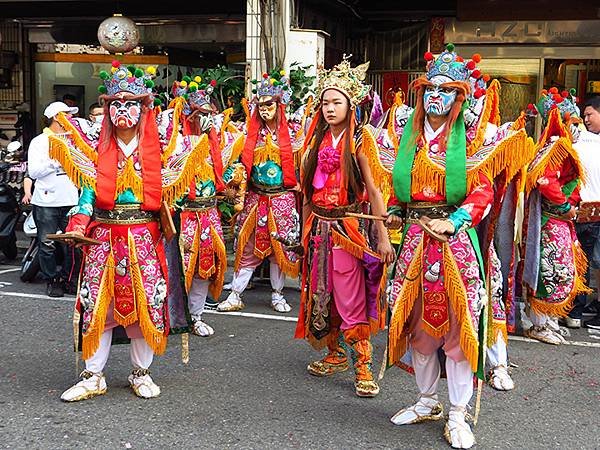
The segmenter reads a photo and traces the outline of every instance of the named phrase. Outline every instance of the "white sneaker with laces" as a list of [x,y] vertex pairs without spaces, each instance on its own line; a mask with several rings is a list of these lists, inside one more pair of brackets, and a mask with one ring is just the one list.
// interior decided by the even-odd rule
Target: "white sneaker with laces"
[[67,402],[74,402],[89,399],[93,397],[105,394],[107,390],[106,380],[103,373],[93,373],[85,369],[80,376],[83,379],[62,393],[61,400]]
[[403,425],[414,424],[429,421],[435,421],[441,419],[443,414],[443,407],[436,396],[429,397],[421,396],[415,404],[409,407],[400,410],[389,420],[396,425]]
[[135,394],[139,397],[147,399],[159,396],[161,392],[159,386],[155,384],[150,375],[149,369],[135,369],[128,377],[129,383]]
[[245,306],[241,299],[240,294],[234,291],[232,291],[229,295],[226,300],[220,303],[217,307],[217,311],[224,312],[229,312],[242,310]]
[[193,326],[192,329],[192,333],[198,336],[204,337],[208,337],[214,335],[214,329],[210,326],[201,320],[201,315],[192,315]]
[[508,372],[507,367],[503,365],[495,366],[491,371],[490,370],[488,383],[495,389],[501,391],[508,391],[514,389],[515,385],[513,380]]
[[470,427],[466,422],[465,419],[466,412],[464,408],[458,407],[453,407],[450,411],[447,423],[445,424],[444,435],[449,444],[454,448],[461,449],[470,449],[475,443],[475,439]]
[[276,312],[283,313],[287,313],[291,311],[291,307],[283,296],[281,292],[275,290],[272,294],[271,306]]

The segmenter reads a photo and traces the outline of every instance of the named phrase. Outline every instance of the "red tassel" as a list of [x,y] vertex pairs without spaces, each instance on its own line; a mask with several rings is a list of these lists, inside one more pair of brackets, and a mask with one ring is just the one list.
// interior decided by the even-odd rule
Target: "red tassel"
[[278,141],[280,152],[280,156],[283,174],[283,182],[285,188],[291,188],[295,187],[297,183],[294,161],[288,124],[285,113],[285,105],[281,102],[279,105],[279,118]]
[[220,147],[219,135],[217,133],[214,127],[211,127],[208,135],[210,148],[210,151],[215,179],[215,186],[217,192],[221,192],[225,189],[225,185],[223,179],[223,168],[222,157]]

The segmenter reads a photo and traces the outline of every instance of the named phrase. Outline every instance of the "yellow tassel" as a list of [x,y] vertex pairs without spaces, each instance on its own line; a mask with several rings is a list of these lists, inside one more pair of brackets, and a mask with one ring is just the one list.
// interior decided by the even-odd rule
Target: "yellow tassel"
[[525,128],[526,122],[525,112],[523,111],[522,110],[519,116],[513,123],[511,128],[514,130],[520,130]]
[[82,359],[86,360],[93,356],[99,347],[100,338],[104,331],[108,309],[114,297],[114,258],[111,251],[108,256],[100,284],[92,317],[92,321],[89,326],[87,333],[82,335]]
[[260,146],[255,149],[254,153],[254,157],[253,161],[254,165],[258,165],[266,162],[270,160],[276,164],[281,165],[281,163],[279,147],[274,143],[270,134],[267,134],[264,146]]
[[224,166],[225,168],[234,163],[238,161],[243,150],[245,143],[245,137],[242,133],[235,141],[233,145],[232,152],[230,158],[228,162],[224,161]]
[[96,165],[98,155],[96,150],[91,147],[81,136],[79,132],[73,125],[66,117],[61,111],[56,117],[57,120],[62,127],[70,134],[70,138],[74,143],[77,148],[91,161]]
[[59,162],[69,178],[78,189],[88,186],[95,190],[96,181],[94,177],[84,174],[73,159],[69,148],[65,141],[55,136],[51,135],[49,138],[49,156]]
[[422,270],[423,246],[423,240],[422,238],[415,250],[414,256],[406,272],[402,286],[394,305],[389,325],[389,342],[388,359],[391,365],[399,362],[402,357],[406,352],[408,347],[408,336],[405,331],[405,327],[408,321],[415,302],[417,298],[421,293],[422,283],[421,274]]
[[412,182],[411,185],[411,194],[416,194],[421,193],[426,190],[432,190],[436,193],[445,194],[446,173],[444,167],[438,165],[431,160],[427,154],[428,150],[428,146],[426,146],[415,154],[415,161],[411,173]]
[[212,240],[215,252],[216,262],[217,267],[215,276],[209,287],[210,292],[214,300],[218,300],[221,295],[223,287],[225,275],[227,268],[227,257],[225,243],[214,227],[211,227],[211,232]]
[[454,257],[448,244],[444,242],[443,247],[444,269],[445,272],[444,285],[458,324],[460,325],[460,346],[466,359],[469,361],[473,372],[477,372],[479,349],[478,335],[473,326],[471,315],[467,303],[467,293]]
[[134,195],[138,200],[143,201],[144,196],[143,193],[143,179],[136,173],[132,158],[128,158],[122,171],[117,174],[116,187],[116,194],[117,196],[130,188]]
[[383,167],[379,158],[379,152],[377,143],[375,138],[368,127],[364,127],[362,134],[362,144],[360,150],[368,159],[369,165],[374,182],[381,192],[384,200],[386,204],[392,193],[393,186],[391,173]]
[[467,157],[471,156],[477,152],[481,147],[483,143],[487,126],[490,121],[490,116],[499,117],[498,108],[498,97],[499,83],[495,78],[490,84],[486,91],[485,102],[476,131],[475,138],[471,141],[467,147]]
[[148,305],[149,301],[144,288],[143,282],[133,235],[129,232],[128,240],[130,260],[130,269],[132,282],[133,286],[134,298],[139,315],[138,323],[143,336],[148,345],[152,348],[153,352],[158,355],[164,353],[167,343],[167,335],[162,331],[158,331],[152,321],[148,309]]
[[169,107],[173,108],[172,129],[172,133],[170,137],[169,141],[162,154],[162,158],[163,164],[170,158],[177,145],[177,138],[179,134],[180,124],[180,120],[181,116],[186,100],[182,97],[177,97],[170,103]]
[[[288,259],[284,252],[282,244],[271,236],[271,245],[273,249],[273,253],[276,261],[282,271],[288,276],[292,278],[298,278],[300,267],[300,261],[293,262]],[[268,228],[270,233],[278,233],[277,226],[271,209],[268,215]]]
[[237,242],[236,255],[234,265],[234,271],[238,272],[241,258],[245,248],[250,239],[254,234],[254,226],[256,222],[257,205],[255,205],[250,212],[242,225],[239,233],[237,237]]
[[[487,347],[490,348],[499,341],[497,339],[502,339],[508,345],[508,335],[507,328],[505,320],[492,320],[489,329]],[[491,310],[491,307],[488,308]]]

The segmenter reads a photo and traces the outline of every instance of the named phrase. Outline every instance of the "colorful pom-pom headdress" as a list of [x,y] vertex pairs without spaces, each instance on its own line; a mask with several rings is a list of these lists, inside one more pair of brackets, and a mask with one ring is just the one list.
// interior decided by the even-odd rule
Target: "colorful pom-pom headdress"
[[352,108],[354,108],[362,103],[368,96],[371,89],[371,86],[364,83],[369,65],[369,61],[352,68],[349,60],[350,56],[344,55],[344,59],[330,70],[323,69],[319,69],[318,74],[318,83],[316,91],[317,98],[321,99],[324,92],[329,89],[334,89],[344,94],[350,101]]
[[113,61],[111,69],[111,74],[103,70],[99,74],[103,82],[98,88],[99,93],[110,96],[114,96],[121,92],[127,92],[137,96],[148,95],[152,95],[154,86],[155,86],[153,79],[156,74],[156,68],[150,65],[145,71],[132,65],[124,66],[118,61]]
[[547,122],[550,111],[554,109],[558,109],[561,115],[561,118],[566,121],[571,118],[580,117],[580,111],[577,105],[576,90],[572,89],[568,91],[564,90],[560,93],[557,87],[552,87],[547,90],[542,90],[541,96],[534,107],[541,115],[545,124]]
[[184,108],[184,114],[190,114],[194,110],[203,110],[209,112],[213,111],[212,100],[211,95],[212,95],[217,84],[216,80],[210,80],[206,82],[199,76],[192,77],[188,76],[184,76],[181,81],[175,81],[172,88],[172,93],[174,97],[183,97],[186,101]]
[[272,97],[279,102],[283,104],[287,104],[290,101],[292,92],[291,93],[290,81],[283,70],[280,71],[274,70],[269,73],[264,73],[260,80],[255,79],[250,82],[254,85],[252,92],[257,100],[261,97],[268,96]]

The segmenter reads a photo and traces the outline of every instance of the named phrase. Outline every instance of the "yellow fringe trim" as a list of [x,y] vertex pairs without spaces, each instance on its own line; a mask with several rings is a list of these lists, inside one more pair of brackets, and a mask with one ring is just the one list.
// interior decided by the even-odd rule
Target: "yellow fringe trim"
[[270,134],[267,134],[264,146],[260,146],[255,149],[253,162],[255,166],[256,165],[266,162],[270,160],[276,164],[281,165],[281,161],[279,147],[275,145]]
[[514,130],[520,130],[525,128],[526,123],[526,119],[525,112],[523,111],[522,110],[519,116],[513,123],[511,128]]
[[[508,335],[507,328],[505,320],[491,320],[487,323],[491,323],[491,327],[489,327],[488,334],[487,343],[487,347],[490,348],[499,340],[497,339],[502,339],[508,345]],[[489,307],[490,311],[493,308]]]
[[186,100],[182,97],[176,97],[169,105],[170,108],[173,108],[172,129],[172,133],[170,137],[169,141],[162,154],[162,158],[163,164],[170,158],[173,152],[176,148],[177,142],[177,138],[179,134],[180,125],[180,121],[182,113]]
[[469,361],[473,372],[477,372],[478,365],[479,345],[477,332],[473,327],[470,311],[468,309],[466,289],[464,285],[457,265],[449,245],[444,242],[443,247],[444,269],[445,273],[444,284],[449,300],[455,314],[457,322],[460,326],[460,346],[466,359]]
[[51,135],[49,138],[49,156],[59,162],[69,178],[78,189],[88,186],[95,190],[96,180],[92,177],[83,173],[77,164],[73,159],[71,155],[70,150],[66,142],[60,138]]
[[423,148],[416,152],[415,159],[411,173],[412,182],[411,187],[412,194],[420,193],[426,190],[432,190],[437,193],[445,193],[445,188],[446,176],[445,169],[432,161],[427,155],[428,147],[426,144]]
[[397,108],[404,104],[403,99],[403,95],[404,95],[402,91],[398,91],[395,95],[393,104],[389,110],[388,116],[388,120],[387,129],[388,137],[392,142],[397,152],[399,145],[399,139],[396,134],[395,123],[395,116]]
[[[209,150],[209,143],[207,135],[203,135],[189,155],[179,176],[173,183],[162,187],[162,200],[167,202],[168,205],[173,205],[175,201],[181,198],[188,190],[196,175],[196,171],[200,168],[200,172],[204,174],[208,173],[210,167],[206,161]],[[214,181],[214,171],[212,175]]]
[[90,146],[81,136],[78,130],[73,125],[66,117],[62,111],[55,117],[59,123],[66,131],[70,133],[70,137],[73,141],[77,148],[84,153],[87,158],[94,163],[97,163],[98,156],[97,151]]
[[369,127],[363,127],[362,138],[362,142],[360,150],[368,159],[369,165],[374,182],[381,192],[385,203],[386,204],[392,193],[393,187],[392,178],[392,174],[384,168],[379,157],[379,152],[377,142],[374,136],[368,128]]
[[245,137],[242,133],[234,142],[231,155],[229,161],[225,162],[224,160],[224,168],[225,168],[234,163],[238,161],[244,148],[245,142]]
[[[538,180],[543,177],[545,172],[548,167],[559,169],[567,158],[572,158],[575,164],[577,174],[581,182],[584,182],[584,171],[578,155],[568,137],[560,137],[552,146],[552,147],[535,166],[530,167],[525,186],[527,196],[536,187]],[[541,139],[535,149],[536,154],[541,150],[546,139]]]
[[217,270],[216,271],[216,276],[209,286],[209,290],[214,300],[218,300],[221,295],[224,283],[225,274],[227,269],[227,256],[225,244],[223,240],[214,227],[211,227],[212,240],[215,252]]
[[236,255],[234,265],[234,271],[238,272],[241,258],[243,254],[244,250],[250,239],[254,233],[254,226],[256,222],[256,218],[257,210],[258,205],[255,205],[251,210],[246,219],[242,225],[239,233],[237,237],[237,242]]
[[[292,278],[298,278],[300,267],[300,261],[292,262],[285,255],[282,244],[271,236],[271,245],[273,250],[273,254],[277,263],[282,271],[288,276]],[[272,209],[268,213],[268,228],[270,233],[274,232],[278,232]]]
[[219,132],[221,139],[221,149],[223,148],[225,144],[224,139],[224,135],[227,130],[230,129],[228,126],[230,124],[231,116],[233,113],[233,108],[229,108],[225,109],[222,113],[223,117],[223,120]]
[[344,236],[335,230],[331,230],[332,238],[334,246],[339,247],[343,249],[350,254],[356,258],[362,260],[364,253],[364,247],[355,243],[350,239]]
[[415,253],[405,275],[404,282],[392,309],[392,314],[389,325],[389,341],[388,360],[390,364],[394,364],[398,362],[406,352],[408,347],[408,335],[404,332],[405,326],[408,321],[416,299],[420,294],[422,283],[421,277],[424,239],[422,238],[415,250]]
[[131,157],[126,160],[125,166],[121,172],[117,174],[116,185],[116,197],[128,189],[130,189],[138,200],[143,200],[143,180],[135,171],[133,160]]
[[158,355],[164,353],[167,343],[167,337],[165,333],[158,330],[153,323],[148,312],[148,299],[144,287],[133,235],[129,232],[128,240],[130,259],[130,269],[134,295],[134,300],[136,303],[139,314],[139,318],[138,322],[141,331],[147,343],[152,349],[154,353]]
[[484,141],[486,129],[491,117],[498,118],[499,116],[498,110],[499,106],[498,100],[500,84],[495,78],[490,84],[486,92],[483,110],[476,130],[475,138],[471,141],[467,147],[467,157],[470,157],[480,149]]
[[100,338],[104,331],[108,309],[114,297],[114,258],[111,250],[108,256],[100,284],[92,317],[92,321],[89,325],[88,332],[82,335],[82,359],[86,360],[92,357],[99,348]]
[[544,314],[555,317],[565,317],[571,311],[575,297],[580,294],[588,294],[593,291],[585,285],[585,274],[587,273],[588,265],[587,258],[583,250],[578,243],[573,243],[572,248],[574,259],[575,270],[573,287],[566,299],[561,302],[555,303],[551,303],[541,299],[532,296],[530,299],[530,306],[533,311],[538,314]]

